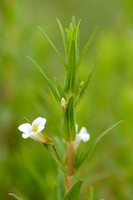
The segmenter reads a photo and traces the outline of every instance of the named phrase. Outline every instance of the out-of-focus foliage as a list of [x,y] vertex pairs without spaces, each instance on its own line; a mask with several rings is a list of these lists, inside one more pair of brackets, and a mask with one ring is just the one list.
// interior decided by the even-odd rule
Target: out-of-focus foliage
[[133,150],[132,146],[133,136],[133,52],[133,14],[132,10],[133,4],[131,0],[96,1],[88,0],[57,1],[13,0],[1,0],[0,3],[0,199],[14,199],[8,195],[9,191],[27,200],[32,199],[56,199],[56,187],[57,189],[56,176],[57,172],[56,165],[42,145],[31,140],[23,140],[17,126],[26,121],[22,118],[25,117],[32,121],[36,117],[41,116],[47,118],[46,132],[50,135],[54,136],[62,134],[60,125],[61,117],[59,110],[52,95],[40,74],[33,66],[26,57],[27,55],[32,57],[39,62],[45,72],[52,82],[54,81],[53,77],[55,76],[62,82],[64,75],[57,57],[45,38],[37,27],[41,26],[60,50],[62,55],[64,55],[63,46],[60,33],[55,19],[59,18],[65,28],[68,26],[73,14],[77,20],[82,19],[80,30],[80,48],[82,49],[95,27],[99,24],[100,28],[88,51],[82,64],[79,69],[81,81],[87,79],[87,75],[93,65],[98,54],[102,52],[102,56],[98,62],[90,84],[82,100],[78,106],[80,110],[77,113],[77,123],[81,126],[86,126],[93,138],[116,122],[123,119],[125,122],[115,129],[107,136],[101,142],[84,168],[81,168],[81,179],[87,176],[86,183],[82,186],[81,195],[81,200],[83,194],[88,196],[93,184],[94,199],[101,199],[99,198],[118,200],[131,200],[133,187]]

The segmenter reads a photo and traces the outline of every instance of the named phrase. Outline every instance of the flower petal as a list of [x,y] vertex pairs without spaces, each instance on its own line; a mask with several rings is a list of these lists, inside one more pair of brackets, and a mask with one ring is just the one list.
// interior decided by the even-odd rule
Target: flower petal
[[87,142],[90,138],[90,136],[88,132],[87,134],[87,129],[84,127],[82,127],[80,131],[79,135],[82,141],[83,140],[85,142]]
[[81,134],[87,133],[87,129],[84,127],[82,127],[79,133],[79,134],[83,135]]
[[43,124],[45,127],[46,121],[46,119],[41,117],[36,118],[33,122],[32,125],[32,127],[35,123],[36,125]]
[[90,137],[91,136],[87,133],[82,134],[82,138],[80,134],[81,139],[85,142],[89,141]]
[[27,133],[31,132],[32,128],[32,126],[28,123],[23,123],[25,124],[21,124],[18,128],[19,130],[25,133]]
[[38,133],[42,131],[45,127],[45,125],[41,123],[38,125],[38,129],[36,133]]
[[30,137],[31,134],[29,134],[23,133],[22,136],[25,140],[27,138]]

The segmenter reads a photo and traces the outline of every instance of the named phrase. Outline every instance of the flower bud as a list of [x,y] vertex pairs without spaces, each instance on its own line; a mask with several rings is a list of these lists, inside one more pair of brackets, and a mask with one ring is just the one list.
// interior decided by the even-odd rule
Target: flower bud
[[67,104],[64,98],[62,98],[61,101],[61,107],[63,111],[64,113],[67,105]]

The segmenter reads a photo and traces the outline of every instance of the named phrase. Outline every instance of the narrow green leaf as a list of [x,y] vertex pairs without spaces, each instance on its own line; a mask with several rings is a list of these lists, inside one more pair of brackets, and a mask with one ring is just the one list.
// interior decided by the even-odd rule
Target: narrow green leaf
[[64,196],[65,192],[65,185],[64,174],[58,166],[58,179],[57,192],[57,198],[58,200],[62,200]]
[[73,30],[76,26],[75,17],[73,15],[72,20]]
[[63,41],[66,54],[67,56],[67,45],[66,36],[62,25],[60,21],[59,20],[58,18],[57,20],[60,30],[62,37]]
[[93,187],[91,185],[90,189],[90,193],[89,198],[86,199],[89,200],[93,200],[93,195],[94,197],[93,192],[94,194],[93,189]]
[[95,63],[94,64],[92,69],[84,85],[81,91],[80,92],[79,97],[78,95],[76,103],[77,105],[83,96],[88,86],[92,76],[94,70],[97,62],[101,55],[100,53],[97,58]]
[[97,30],[99,27],[98,25],[93,32],[89,40],[85,46],[80,56],[77,64],[77,69],[79,67],[87,50],[91,43],[91,42],[93,39]]
[[67,193],[64,198],[64,200],[79,200],[79,194],[81,187],[83,183],[83,180],[79,180],[76,184],[75,182],[75,186],[74,184],[73,186]]
[[78,169],[90,155],[92,153],[96,146],[103,137],[104,136],[111,130],[115,127],[122,122],[124,121],[122,120],[118,122],[103,132],[99,135],[89,147],[85,153],[84,152],[83,157],[82,155],[77,166]]
[[20,200],[24,200],[24,199],[12,193],[9,193],[9,195],[14,197],[15,199]]
[[53,146],[45,144],[43,144],[45,147],[49,152],[58,165],[64,172],[64,173],[68,174],[67,170],[65,168],[62,163],[60,159],[55,152],[53,148]]
[[[67,33],[67,42],[68,42],[68,45],[71,39],[71,35],[70,32],[68,28],[66,28],[66,33]],[[69,46],[69,45],[68,46]]]
[[59,52],[55,46],[51,41],[47,35],[46,34],[40,26],[39,28],[45,36],[46,37],[48,41],[51,45],[55,51],[59,59],[65,73],[66,73],[65,65],[63,60]]
[[72,92],[72,94],[75,90],[76,82],[76,57],[75,46],[75,42],[76,41],[72,40],[70,51],[68,59],[68,67],[66,81],[65,88],[66,92]]
[[74,140],[76,135],[75,125],[74,112],[74,97],[72,97],[74,96],[70,97],[69,101],[68,101],[66,109],[64,115],[64,138],[66,141],[70,141],[71,139]]
[[63,87],[61,86],[55,76],[54,79],[54,80],[56,84],[58,91],[60,95],[60,100],[63,96],[65,99],[65,95]]
[[28,55],[27,57],[34,65],[41,73],[43,76],[45,80],[52,92],[56,100],[60,103],[60,98],[57,92],[56,91],[56,90],[53,85],[52,83],[43,71],[37,62],[30,57]]
[[71,21],[69,28],[70,34],[72,34],[73,29],[73,25]]
[[81,20],[82,19],[80,19],[77,25],[76,30],[76,64],[79,58],[79,27]]
[[[68,62],[68,55],[70,51],[71,37],[71,36],[70,32],[68,28],[66,28],[67,40],[67,47],[68,45],[67,53],[66,57],[67,56],[66,60],[67,58],[67,64]],[[67,69],[66,70],[67,72]]]

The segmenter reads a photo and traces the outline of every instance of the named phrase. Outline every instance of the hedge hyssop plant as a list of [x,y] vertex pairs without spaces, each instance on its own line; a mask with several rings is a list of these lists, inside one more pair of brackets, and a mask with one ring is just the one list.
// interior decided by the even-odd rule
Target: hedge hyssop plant
[[[61,33],[65,50],[66,56],[66,60],[64,61],[56,47],[54,45],[42,29],[40,28],[44,35],[55,51],[58,57],[65,74],[64,86],[60,85],[56,79],[55,81],[55,85],[51,82],[37,62],[30,57],[28,57],[31,61],[41,73],[49,87],[62,111],[62,115],[63,127],[62,136],[61,140],[62,144],[67,146],[66,151],[64,154],[64,160],[60,158],[60,153],[59,149],[57,145],[55,146],[56,140],[49,138],[46,134],[42,134],[42,132],[45,127],[46,119],[41,117],[34,120],[32,124],[26,123],[19,126],[19,130],[23,132],[22,137],[27,138],[29,137],[37,141],[42,142],[44,146],[49,152],[63,172],[65,177],[64,187],[62,184],[62,178],[59,178],[58,199],[71,200],[79,200],[79,192],[83,182],[83,180],[78,180],[74,185],[73,181],[73,177],[78,171],[81,166],[89,156],[96,146],[102,137],[107,134],[110,130],[123,121],[120,121],[99,135],[87,148],[82,154],[79,153],[78,148],[81,141],[86,142],[89,140],[90,136],[85,127],[82,127],[80,131],[78,131],[78,126],[75,121],[75,111],[76,107],[82,98],[86,90],[91,78],[95,65],[92,69],[86,80],[80,83],[77,81],[79,75],[77,71],[88,48],[98,28],[95,29],[91,37],[85,46],[80,55],[79,54],[79,28],[80,20],[77,25],[73,16],[69,29],[64,30],[59,20],[57,19]],[[61,177],[61,173],[58,175]]]

